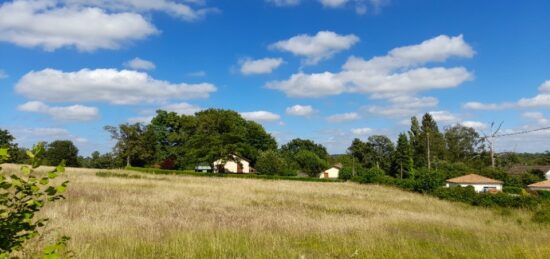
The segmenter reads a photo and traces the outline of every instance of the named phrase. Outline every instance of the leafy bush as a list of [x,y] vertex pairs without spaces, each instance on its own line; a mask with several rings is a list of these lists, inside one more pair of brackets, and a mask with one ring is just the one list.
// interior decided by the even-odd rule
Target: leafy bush
[[339,175],[339,179],[346,180],[344,181],[350,180],[353,176],[353,169],[349,167],[345,167],[341,169]]
[[550,191],[537,191],[535,192],[540,199],[545,200],[550,200]]
[[374,167],[365,172],[361,177],[360,183],[379,183],[378,181],[381,176],[382,178],[385,174],[384,171],[378,168]]
[[295,154],[294,160],[298,163],[301,170],[309,176],[311,177],[315,177],[323,171],[327,169],[328,165],[326,161],[320,158],[314,153],[310,151],[306,150],[302,150]]
[[256,170],[258,174],[265,175],[288,175],[288,171],[287,164],[285,160],[277,151],[270,150],[261,153],[256,164]]
[[503,188],[503,192],[506,193],[512,194],[516,194],[520,195],[523,194],[524,189],[519,187],[510,186],[506,186],[504,187]]
[[[33,170],[40,166],[45,149],[42,143],[33,147],[32,151],[28,151],[27,154],[31,160],[31,166],[22,166],[20,176],[14,174],[9,176],[0,175],[0,258],[8,257],[12,252],[20,249],[24,242],[38,235],[38,230],[45,225],[47,219],[43,218],[35,219],[35,214],[39,212],[47,202],[55,201],[63,198],[62,193],[65,191],[68,181],[66,181],[58,185],[53,184],[50,182],[64,172],[64,161],[45,176],[41,177],[35,175]],[[8,158],[8,149],[0,149],[0,160],[4,160]],[[49,251],[52,253],[56,251]]]
[[434,190],[443,185],[445,178],[442,174],[435,170],[420,169],[415,172],[414,187],[414,191],[424,193],[432,192]]
[[476,200],[477,194],[473,186],[463,187],[458,186],[456,187],[447,188],[445,187],[440,187],[436,189],[433,193],[438,198],[447,200],[452,201],[456,201],[465,202],[471,204]]

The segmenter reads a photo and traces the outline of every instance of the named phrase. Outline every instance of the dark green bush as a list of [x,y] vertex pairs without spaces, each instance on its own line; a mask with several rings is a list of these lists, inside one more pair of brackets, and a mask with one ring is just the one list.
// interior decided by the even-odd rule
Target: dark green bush
[[519,187],[510,186],[506,186],[502,188],[504,193],[515,194],[521,195],[522,194],[524,189]]
[[545,200],[550,200],[550,191],[537,191],[535,192],[540,199]]
[[269,150],[261,153],[256,163],[256,168],[257,174],[264,175],[288,175],[289,170],[288,170],[286,162],[282,155],[281,155],[276,151]]
[[344,180],[350,180],[353,176],[353,169],[349,167],[345,167],[341,169],[339,175],[339,179]]
[[477,194],[472,186],[464,187],[456,186],[458,187],[445,188],[447,187],[440,187],[436,189],[433,193],[437,198],[453,201],[457,201],[464,202],[472,204],[477,198]]
[[428,193],[440,187],[444,184],[445,177],[442,174],[435,170],[420,169],[415,172],[415,176],[414,180],[415,182],[414,187],[414,191],[424,193]]
[[377,180],[385,175],[384,171],[378,168],[374,167],[366,171],[361,177],[360,183],[377,183]]

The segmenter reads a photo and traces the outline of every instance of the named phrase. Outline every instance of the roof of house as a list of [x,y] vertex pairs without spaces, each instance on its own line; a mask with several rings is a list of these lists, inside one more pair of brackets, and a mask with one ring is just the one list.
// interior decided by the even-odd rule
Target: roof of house
[[512,174],[521,174],[526,173],[532,170],[539,170],[545,172],[545,173],[550,171],[550,165],[535,165],[531,166],[525,165],[513,165],[508,171]]
[[332,167],[340,169],[344,168],[343,167],[342,163],[337,163],[332,166]]
[[[250,163],[251,161],[247,159],[235,154],[232,154],[230,155],[239,160],[243,160]],[[217,159],[219,160],[215,160],[218,161],[223,160],[221,159]]]
[[528,186],[529,187],[546,188],[550,188],[550,180],[546,180],[544,181],[535,183]]
[[501,181],[489,178],[475,174],[468,174],[470,175],[459,176],[461,177],[452,178],[447,180],[448,183],[467,184],[502,184],[503,182]]

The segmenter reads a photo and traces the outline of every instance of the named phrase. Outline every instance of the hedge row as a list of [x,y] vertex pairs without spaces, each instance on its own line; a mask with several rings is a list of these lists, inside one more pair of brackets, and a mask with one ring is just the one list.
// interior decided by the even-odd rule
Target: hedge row
[[316,182],[343,182],[339,179],[325,179],[308,177],[288,176],[268,175],[246,174],[215,173],[207,173],[197,172],[190,170],[169,170],[153,168],[130,167],[126,167],[127,170],[130,170],[145,173],[167,175],[182,175],[204,177],[220,177],[235,178],[254,179],[277,180],[289,180],[293,181]]

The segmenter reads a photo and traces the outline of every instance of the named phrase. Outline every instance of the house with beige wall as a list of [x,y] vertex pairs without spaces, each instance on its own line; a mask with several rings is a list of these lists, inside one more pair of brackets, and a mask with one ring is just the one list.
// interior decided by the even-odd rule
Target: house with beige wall
[[336,164],[330,168],[320,173],[319,178],[328,179],[335,179],[339,178],[339,174],[341,169],[342,169],[342,164]]
[[254,170],[250,165],[250,161],[236,155],[232,155],[232,159],[220,159],[216,161],[213,163],[214,167],[214,171],[218,173],[241,173],[246,174],[255,172],[254,171]]

